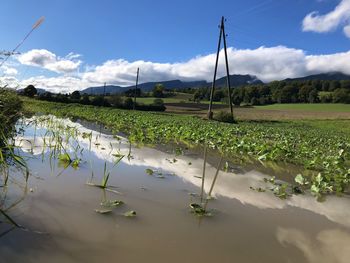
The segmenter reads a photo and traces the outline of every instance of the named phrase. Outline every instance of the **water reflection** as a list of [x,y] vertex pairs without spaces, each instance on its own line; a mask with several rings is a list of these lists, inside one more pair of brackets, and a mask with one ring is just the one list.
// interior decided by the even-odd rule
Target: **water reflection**
[[[33,172],[28,186],[34,188],[34,193],[29,192],[24,200],[11,209],[13,215],[28,227],[51,233],[40,237],[31,232],[20,232],[16,229],[0,239],[0,261],[16,262],[51,262],[54,254],[56,262],[108,262],[117,259],[123,262],[175,262],[312,262],[343,262],[349,256],[345,249],[350,244],[349,235],[350,219],[348,198],[329,197],[325,203],[318,203],[313,196],[305,195],[293,196],[285,200],[280,200],[269,191],[262,193],[250,190],[250,187],[258,188],[267,186],[263,178],[269,176],[253,169],[248,170],[238,166],[233,169],[222,169],[224,160],[219,156],[213,158],[213,153],[205,148],[203,153],[192,151],[188,154],[146,147],[139,148],[130,144],[126,138],[94,130],[68,120],[54,119],[41,124],[33,122],[18,135],[16,143],[24,151]],[[208,211],[215,210],[214,217],[192,217],[188,205],[193,202],[199,203]],[[118,199],[126,203],[108,214],[102,215],[95,212],[105,202]],[[70,164],[64,168],[57,166],[57,157],[66,150],[72,160],[82,159],[76,169]],[[6,206],[13,204],[23,196],[23,188],[6,195]],[[86,186],[86,181],[97,185],[110,172],[107,188]],[[131,220],[121,215],[128,210],[136,210],[138,216]],[[45,124],[61,131],[62,138],[47,132]],[[6,230],[0,223],[0,234]],[[147,174],[146,169],[152,171],[153,175]],[[121,163],[114,165],[119,158]],[[61,128],[68,125],[69,129]]]
[[349,248],[350,240],[350,234],[346,232],[342,231],[338,229],[333,229],[323,230],[318,233],[314,235],[307,234],[297,229],[278,227],[276,235],[278,240],[282,245],[287,246],[293,246],[299,249],[305,256],[310,263],[348,263],[350,259],[350,252]]
[[[200,194],[202,202],[204,193],[209,193],[215,197],[221,196],[238,200],[243,204],[250,205],[262,209],[284,209],[290,207],[295,207],[305,209],[324,216],[330,220],[345,226],[350,227],[350,210],[347,209],[350,203],[350,197],[339,198],[334,196],[329,196],[326,202],[321,203],[316,201],[314,197],[309,195],[294,195],[286,200],[281,200],[277,198],[269,191],[262,193],[250,190],[250,186],[256,189],[267,187],[262,178],[269,176],[255,170],[251,170],[243,173],[236,173],[226,172],[221,170],[216,173],[217,168],[209,164],[206,164],[207,151],[205,148],[202,159],[197,155],[193,155],[189,156],[183,155],[174,156],[174,154],[165,152],[152,148],[145,147],[141,148],[133,147],[127,139],[120,136],[107,135],[87,128],[80,124],[65,120],[55,119],[57,123],[64,122],[64,124],[79,131],[75,133],[79,142],[80,147],[86,149],[91,148],[91,154],[98,159],[112,163],[122,155],[128,156],[120,161],[130,166],[148,167],[158,171],[163,171],[168,174],[174,174],[187,183],[190,183],[202,190]],[[16,139],[22,145],[23,150],[38,155],[43,153],[43,147],[45,128],[37,129],[27,129],[25,133]],[[87,137],[83,134],[91,134],[92,142]],[[35,143],[32,134],[36,134]],[[215,175],[219,175],[219,179],[217,181]],[[215,188],[211,185],[214,180]]]

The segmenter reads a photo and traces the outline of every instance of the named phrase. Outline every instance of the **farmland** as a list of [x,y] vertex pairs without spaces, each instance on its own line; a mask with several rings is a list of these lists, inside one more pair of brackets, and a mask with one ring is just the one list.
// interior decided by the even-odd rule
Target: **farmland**
[[[314,190],[318,193],[339,192],[346,190],[349,182],[348,167],[349,152],[348,133],[335,124],[323,129],[321,125],[305,122],[280,122],[276,123],[266,122],[257,123],[253,122],[242,122],[237,125],[232,125],[206,121],[195,117],[170,115],[168,114],[144,113],[131,111],[113,110],[88,106],[68,105],[27,100],[25,104],[25,109],[30,112],[40,112],[48,114],[53,113],[59,116],[81,118],[94,122],[99,121],[116,132],[127,132],[131,141],[147,144],[174,142],[178,141],[195,145],[207,145],[229,155],[245,155],[260,161],[268,160],[277,162],[279,161],[301,165],[309,169],[320,171],[325,174],[322,178],[325,184],[321,187],[317,186]],[[308,180],[313,181],[316,187],[318,178],[312,175]],[[332,130],[328,127],[339,127]],[[344,124],[349,126],[349,121]]]
[[1,44],[0,49],[0,263],[125,263],[214,263],[350,263],[350,89],[350,0],[324,1],[221,0],[217,1],[34,1],[19,1],[3,0],[0,21]]
[[[120,258],[131,259],[151,258],[146,251],[130,256],[127,250],[147,246],[150,233],[159,237],[152,245],[160,246],[168,234],[184,243],[183,250],[194,259],[192,243],[199,242],[200,246],[195,248],[197,256],[206,239],[197,240],[197,236],[203,234],[193,223],[208,231],[213,228],[223,227],[221,246],[233,239],[232,220],[239,215],[246,223],[240,225],[244,230],[239,236],[240,242],[249,242],[260,227],[252,228],[250,221],[257,217],[266,221],[262,239],[258,239],[258,243],[264,242],[276,224],[270,221],[272,210],[281,209],[279,217],[292,226],[299,226],[288,212],[291,206],[298,211],[298,219],[309,228],[313,223],[307,220],[311,213],[317,221],[326,216],[331,219],[328,225],[341,224],[347,226],[348,222],[339,215],[339,206],[343,209],[347,206],[349,190],[349,151],[350,121],[341,119],[325,120],[285,120],[239,119],[236,124],[204,119],[206,104],[201,104],[203,115],[165,112],[149,112],[70,103],[48,102],[22,96],[23,113],[16,126],[17,132],[9,141],[19,163],[1,179],[2,189],[10,189],[9,196],[6,191],[0,193],[2,200],[0,222],[4,223],[0,229],[0,247],[9,241],[16,242],[17,247],[30,250],[27,244],[19,241],[24,233],[27,239],[46,243],[46,249],[39,254],[47,260],[58,248],[60,260],[64,261],[64,253],[75,253],[71,248],[85,243],[87,239],[99,237],[104,245],[120,242],[127,248],[119,253]],[[77,255],[85,260],[115,257],[113,251],[104,252],[94,245]],[[241,109],[264,111],[280,111],[235,106],[235,114]],[[220,254],[220,248],[216,247],[210,252],[201,252],[205,259],[213,252]],[[51,234],[54,240],[48,240],[40,233],[44,230]],[[12,252],[4,251],[3,255],[5,259],[14,257]],[[217,112],[223,105],[214,104],[214,120]],[[173,221],[181,222],[169,230],[168,223]],[[179,230],[179,226],[186,229],[186,241]],[[291,252],[277,256],[282,257],[296,256]],[[175,260],[182,260],[183,255],[174,255]],[[72,246],[64,246],[67,239],[71,241]],[[170,104],[184,106],[181,101]],[[163,253],[168,253],[173,250],[167,247]],[[228,249],[224,255],[232,254]],[[140,239],[140,231],[145,233]],[[130,244],[124,240],[133,240]],[[65,239],[60,238],[63,232]]]

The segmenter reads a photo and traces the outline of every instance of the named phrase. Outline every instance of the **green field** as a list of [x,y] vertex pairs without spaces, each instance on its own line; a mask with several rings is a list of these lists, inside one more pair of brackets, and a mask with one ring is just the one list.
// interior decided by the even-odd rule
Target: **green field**
[[[192,94],[182,93],[178,93],[178,92],[173,96],[162,98],[161,99],[163,100],[165,104],[168,103],[185,103],[190,102],[189,99],[190,99],[194,96]],[[152,104],[155,99],[158,99],[154,97],[139,97],[135,100],[139,103],[148,104]]]
[[321,104],[323,103],[315,104],[305,104],[299,103],[301,104],[276,104],[260,106],[253,106],[258,109],[269,110],[295,110],[303,111],[324,112],[350,112],[350,104]]
[[200,118],[191,116],[115,109],[104,107],[85,106],[77,104],[64,104],[25,99],[24,105],[27,112],[35,113],[54,114],[59,116],[85,119],[89,121],[102,123],[108,127],[115,133],[126,132],[130,140],[135,142],[157,144],[162,143],[181,142],[190,145],[205,145],[218,150],[225,154],[247,159],[251,158],[261,161],[285,162],[304,166],[305,168],[320,172],[318,176],[313,175],[304,180],[309,181],[304,187],[311,187],[313,192],[318,193],[342,192],[349,186],[350,157],[349,128],[344,131],[343,126],[349,126],[349,121],[336,120],[333,124],[332,119],[326,122],[302,121],[290,121],[260,122],[242,121],[237,124],[230,124],[204,120]]

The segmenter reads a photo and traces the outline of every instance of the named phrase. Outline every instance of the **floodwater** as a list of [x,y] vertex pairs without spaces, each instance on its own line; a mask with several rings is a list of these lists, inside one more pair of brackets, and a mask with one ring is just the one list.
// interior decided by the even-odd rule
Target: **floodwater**
[[[269,188],[262,178],[270,178],[270,174],[265,174],[259,169],[230,165],[228,171],[220,170],[212,192],[213,199],[209,201],[207,207],[212,215],[199,217],[191,212],[189,203],[200,203],[203,166],[203,153],[184,149],[182,153],[167,149],[131,146],[125,138],[116,138],[101,128],[101,132],[92,130],[88,126],[66,120],[54,119],[54,122],[77,129],[72,143],[62,144],[70,155],[82,159],[78,169],[59,164],[48,148],[47,129],[44,123],[36,125],[27,120],[23,133],[18,135],[16,141],[27,161],[32,174],[26,184],[23,176],[16,168],[11,169],[10,186],[0,188],[0,201],[3,207],[8,208],[7,213],[23,228],[13,228],[0,216],[0,262],[143,262],[276,262],[345,263],[350,262],[350,198],[330,196],[325,202],[318,202],[310,195],[293,195],[284,200],[277,198],[271,191],[261,192],[254,191],[249,188]],[[209,152],[203,189],[208,193],[212,184],[219,158]],[[97,213],[95,209],[105,209],[99,204],[107,200],[120,200],[125,203],[106,214]],[[106,163],[106,173],[110,173],[107,190],[86,183],[100,184]],[[124,213],[131,210],[136,211],[136,217],[124,217]],[[126,156],[114,166],[120,153]],[[91,144],[86,135],[92,131]],[[154,171],[152,175],[147,173],[146,168]]]

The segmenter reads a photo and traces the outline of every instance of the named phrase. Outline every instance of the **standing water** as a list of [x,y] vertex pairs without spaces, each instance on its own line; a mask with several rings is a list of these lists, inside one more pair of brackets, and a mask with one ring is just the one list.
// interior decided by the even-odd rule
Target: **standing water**
[[[0,216],[0,262],[171,262],[309,262],[313,263],[350,262],[350,200],[348,196],[339,197],[331,196],[324,202],[318,202],[313,196],[306,194],[289,196],[285,199],[278,198],[269,188],[272,176],[252,168],[222,165],[217,171],[220,157],[209,151],[206,165],[203,158],[204,152],[177,149],[173,151],[156,148],[132,146],[124,137],[111,135],[102,128],[96,131],[88,125],[84,125],[68,120],[47,116],[38,118],[27,119],[20,125],[16,143],[20,153],[26,160],[31,173],[27,183],[20,169],[11,167],[8,187],[0,187],[0,205],[11,219]],[[205,176],[203,181],[203,169],[205,163]],[[20,226],[14,228],[13,222]]]

